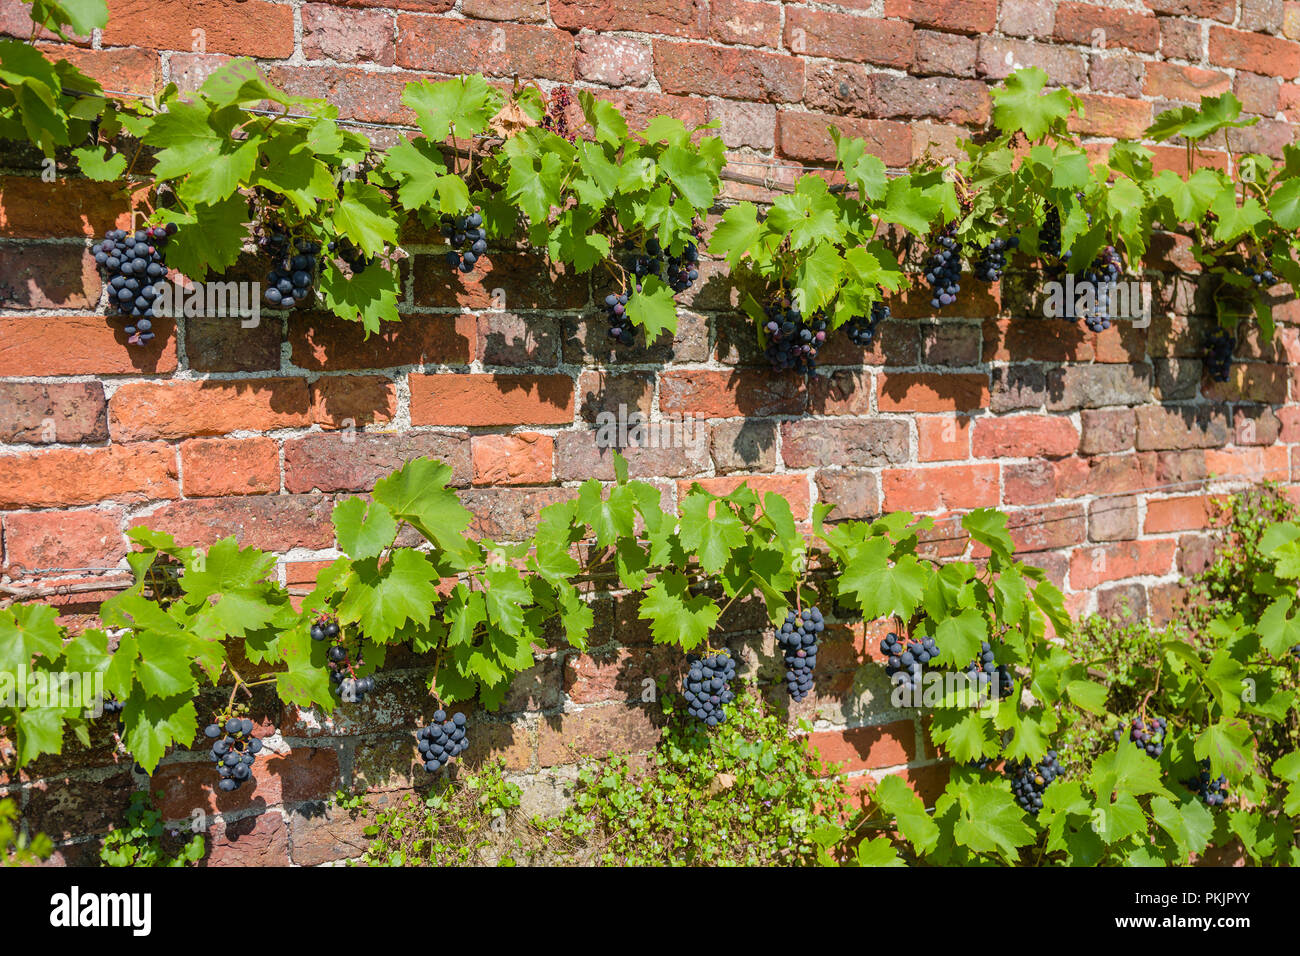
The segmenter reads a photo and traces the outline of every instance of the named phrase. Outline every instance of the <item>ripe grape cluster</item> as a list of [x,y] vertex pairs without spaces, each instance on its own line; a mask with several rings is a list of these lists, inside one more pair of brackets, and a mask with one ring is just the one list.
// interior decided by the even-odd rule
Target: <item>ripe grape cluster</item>
[[467,749],[469,745],[466,726],[466,716],[459,712],[449,719],[445,711],[440,709],[434,713],[432,723],[416,730],[417,746],[424,763],[425,770],[431,773],[435,772],[448,765],[452,759]]
[[629,297],[624,293],[606,295],[605,304],[609,326],[608,335],[614,342],[620,345],[631,345],[636,339],[626,309]]
[[163,246],[176,229],[174,223],[163,227],[152,227],[131,233],[118,229],[111,230],[92,249],[92,254],[106,281],[110,304],[129,321],[125,329],[130,344],[141,345],[153,339],[154,302],[167,275]]
[[475,264],[487,250],[486,230],[483,226],[483,218],[480,212],[476,211],[467,216],[455,216],[445,215],[442,219],[441,231],[452,249],[445,255],[449,266],[466,274],[472,271]]
[[1008,766],[1008,772],[1012,779],[1012,791],[1019,806],[1032,815],[1036,816],[1043,806],[1042,795],[1049,785],[1062,774],[1063,770],[1058,760],[1056,751],[1052,750],[1035,766],[1031,760],[1013,761]]
[[108,696],[102,700],[101,705],[103,714],[120,714],[124,708],[124,703],[112,696]]
[[977,659],[971,662],[966,669],[966,672],[974,682],[977,689],[982,692],[991,684],[996,688],[999,699],[1006,698],[1014,692],[1014,678],[1006,666],[995,663],[995,654],[990,643],[986,641],[981,643],[981,652]]
[[1007,261],[1007,253],[1019,246],[1019,237],[1014,235],[1006,238],[996,238],[980,250],[973,264],[976,279],[988,283],[998,281],[1004,273]]
[[[1151,720],[1149,724],[1140,718],[1133,718],[1128,727],[1128,737],[1136,746],[1144,750],[1147,755],[1153,758],[1157,758],[1162,754],[1166,735],[1166,720],[1158,717]],[[1113,736],[1118,743],[1124,736],[1124,726],[1114,729]]]
[[859,316],[855,317],[845,324],[845,331],[854,345],[861,347],[870,347],[875,339],[878,325],[883,321],[888,321],[891,316],[890,307],[882,302],[877,302],[872,304],[869,317]]
[[1107,246],[1089,268],[1076,277],[1076,283],[1085,282],[1090,284],[1094,293],[1092,307],[1081,316],[1090,331],[1100,332],[1110,328],[1112,316],[1112,306],[1111,297],[1122,270],[1122,262],[1114,246]]
[[886,673],[892,683],[918,688],[925,664],[938,657],[939,649],[933,637],[927,636],[921,641],[908,640],[905,644],[896,633],[888,633],[880,645],[880,653],[886,657]]
[[1276,277],[1268,263],[1253,259],[1244,264],[1242,272],[1257,287],[1265,289],[1274,285],[1277,281]]
[[247,718],[230,717],[223,724],[214,722],[204,729],[205,736],[213,741],[209,754],[216,766],[221,779],[217,786],[224,791],[234,791],[251,777],[251,770],[257,754],[263,749],[262,740],[252,737],[253,723]]
[[793,700],[800,701],[811,691],[813,684],[813,675],[819,643],[818,635],[824,630],[825,625],[822,613],[815,606],[797,611],[789,610],[777,636],[784,649],[785,674],[788,692]]
[[[1061,258],[1062,242],[1062,226],[1059,208],[1054,205],[1047,210],[1043,224],[1040,230],[1038,239],[1040,251],[1050,258]],[[1066,253],[1065,258],[1069,258],[1069,253]]]
[[1227,780],[1226,776],[1221,775],[1216,779],[1212,779],[1211,774],[1210,763],[1207,759],[1201,761],[1199,774],[1194,778],[1184,781],[1184,785],[1194,792],[1207,806],[1213,807],[1222,805],[1228,797]]
[[308,303],[312,298],[319,266],[318,257],[322,248],[320,243],[300,238],[291,241],[287,233],[277,232],[271,234],[264,243],[274,258],[275,266],[267,275],[263,296],[266,303],[275,308],[291,309]]
[[722,651],[702,658],[693,655],[688,659],[689,667],[682,692],[687,702],[687,713],[711,727],[726,722],[725,706],[736,697],[729,684],[736,674],[736,663],[727,651]]
[[949,235],[941,235],[937,241],[937,248],[933,249],[925,264],[924,275],[932,290],[931,307],[937,310],[954,303],[960,290],[960,281],[962,270],[962,245]]
[[343,701],[354,703],[360,702],[366,695],[374,690],[375,684],[373,676],[367,676],[359,678],[354,677],[354,668],[363,666],[364,661],[360,654],[353,662],[346,647],[341,644],[334,644],[327,653],[330,679],[335,686],[335,691]]
[[659,278],[675,293],[686,291],[699,278],[699,252],[697,243],[702,233],[702,224],[696,219],[691,228],[697,242],[686,243],[681,255],[674,255],[663,247],[656,238],[648,238],[641,247],[629,241],[624,243],[622,260],[624,268],[632,280],[631,289],[608,294],[605,299],[609,338],[619,345],[632,345],[636,338],[627,313],[629,296],[642,292],[644,280],[651,275]]
[[1235,347],[1235,335],[1217,325],[1209,334],[1204,342],[1205,352],[1204,362],[1207,372],[1214,381],[1225,382],[1229,380],[1232,361],[1232,354]]
[[335,619],[327,615],[321,615],[310,629],[310,638],[317,642],[336,639],[340,633],[340,627]]
[[789,299],[767,305],[765,310],[767,318],[764,328],[768,336],[768,342],[765,353],[773,369],[777,371],[793,371],[807,375],[815,375],[817,355],[827,337],[827,323],[819,312],[806,319],[801,312],[791,307]]

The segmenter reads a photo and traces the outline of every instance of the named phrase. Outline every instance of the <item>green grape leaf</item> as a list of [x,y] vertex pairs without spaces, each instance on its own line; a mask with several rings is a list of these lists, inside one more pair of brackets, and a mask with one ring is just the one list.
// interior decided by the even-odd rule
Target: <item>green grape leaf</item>
[[890,774],[884,776],[875,787],[874,796],[886,813],[893,817],[899,831],[909,842],[917,853],[923,855],[935,850],[939,839],[939,827],[927,813],[923,801],[898,775]]
[[377,558],[396,539],[397,525],[390,512],[381,504],[354,497],[341,502],[335,507],[332,517],[339,546],[346,554],[356,559]]
[[401,291],[397,274],[385,264],[373,263],[358,274],[346,278],[334,264],[328,265],[320,275],[320,291],[326,308],[342,319],[361,322],[367,336],[380,330],[383,323],[399,321],[398,300]]
[[690,595],[688,578],[679,572],[667,572],[660,575],[642,597],[638,618],[651,621],[651,633],[656,644],[678,644],[685,651],[690,651],[706,641],[720,614],[720,609],[713,600],[704,595]]

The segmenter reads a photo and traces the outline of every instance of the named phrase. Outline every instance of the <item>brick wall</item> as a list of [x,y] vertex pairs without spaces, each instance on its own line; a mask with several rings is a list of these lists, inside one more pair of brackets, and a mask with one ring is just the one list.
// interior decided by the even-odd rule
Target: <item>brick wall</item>
[[[448,461],[480,532],[504,539],[525,532],[541,505],[572,495],[579,480],[614,474],[590,427],[599,411],[627,405],[658,419],[687,414],[708,420],[700,443],[630,452],[631,470],[674,496],[698,479],[714,490],[749,484],[788,495],[798,517],[825,499],[853,518],[901,508],[939,516],[929,548],[944,557],[964,552],[956,517],[974,506],[1004,507],[1027,560],[1046,569],[1079,614],[1128,604],[1159,620],[1180,600],[1179,577],[1206,562],[1209,498],[1259,478],[1300,478],[1300,390],[1288,365],[1300,355],[1295,304],[1279,307],[1280,333],[1270,346],[1246,336],[1233,383],[1211,386],[1200,374],[1201,303],[1194,279],[1157,276],[1157,314],[1145,330],[1125,324],[1099,335],[1039,317],[1029,278],[970,294],[938,322],[923,303],[900,298],[876,348],[865,353],[840,341],[823,353],[828,373],[810,386],[768,373],[717,265],[708,263],[671,344],[610,355],[587,278],[553,273],[525,252],[498,251],[469,279],[451,276],[424,235],[408,236],[402,323],[365,342],[356,328],[306,313],[248,330],[219,320],[182,319],[143,350],[129,353],[102,312],[90,238],[126,221],[126,203],[98,184],[38,178],[38,158],[11,146],[0,153],[0,514],[5,582],[32,583],[35,568],[114,568],[127,550],[123,530],[144,523],[199,545],[228,534],[282,555],[286,583],[307,583],[333,546],[330,506],[418,454]],[[144,93],[167,81],[192,87],[229,55],[254,55],[278,84],[335,101],[346,119],[379,124],[411,121],[398,97],[409,79],[477,70],[591,88],[640,119],[658,113],[719,122],[737,170],[782,183],[831,156],[827,119],[867,141],[890,166],[955,151],[956,137],[989,119],[989,86],[1020,65],[1037,65],[1081,94],[1088,111],[1078,130],[1104,151],[1109,135],[1135,135],[1164,107],[1232,89],[1260,124],[1228,134],[1233,150],[1280,151],[1300,107],[1300,3],[1277,0],[1131,0],[1102,4],[1021,0],[845,0],[835,5],[749,0],[288,0],[110,0],[110,26],[79,45],[48,44],[114,89]],[[314,864],[359,853],[359,824],[315,803],[339,786],[364,788],[377,803],[411,786],[409,724],[427,709],[415,661],[394,659],[373,698],[332,722],[262,699],[258,719],[275,755],[258,766],[258,785],[213,801],[209,768],[182,752],[167,758],[154,780],[170,817],[214,811],[213,862]],[[536,809],[555,805],[581,755],[649,749],[660,731],[639,698],[642,678],[672,670],[680,655],[653,647],[629,600],[600,601],[591,655],[554,648],[517,683],[500,714],[477,721],[469,762],[501,755]],[[919,722],[889,708],[882,670],[858,667],[880,638],[875,625],[837,627],[820,660],[816,693],[790,711],[818,722],[814,742],[856,777],[896,771],[930,794],[944,774]],[[0,781],[0,792],[18,792],[30,823],[67,843],[60,860],[84,862],[140,782],[116,759],[103,727],[89,754],[77,747]],[[732,641],[777,700],[773,651],[757,607],[741,612]],[[73,570],[38,578],[93,589],[121,574]],[[25,6],[0,0],[0,32],[27,37]],[[1168,268],[1188,266],[1187,246],[1161,236],[1154,243]],[[70,614],[94,609],[95,590],[61,598]],[[1157,165],[1179,167],[1181,149],[1156,147]],[[729,197],[763,199],[764,190],[728,183]]]

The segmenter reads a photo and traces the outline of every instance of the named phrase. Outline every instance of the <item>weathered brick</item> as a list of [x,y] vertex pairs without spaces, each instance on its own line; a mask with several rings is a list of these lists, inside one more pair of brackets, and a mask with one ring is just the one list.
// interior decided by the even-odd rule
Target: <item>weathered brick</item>
[[548,27],[514,24],[497,24],[400,14],[397,20],[397,64],[404,68],[451,74],[479,72],[495,76],[524,76],[563,81],[574,80],[574,42],[571,34]]
[[550,15],[556,25],[567,30],[590,29],[597,32],[631,30],[657,34],[698,38],[705,36],[709,12],[699,0],[550,0]]
[[660,409],[666,414],[682,414],[705,418],[762,417],[777,414],[799,414],[804,410],[807,394],[802,384],[790,376],[774,376],[765,371],[739,369],[730,371],[694,370],[665,372],[660,377]]
[[[547,0],[461,0],[461,11],[466,17],[503,21],[528,22],[541,22],[547,19]],[[384,0],[370,0],[377,5],[388,6],[409,6],[417,8],[419,0],[408,0],[407,4],[391,4]],[[446,3],[448,8],[454,4],[454,0],[437,0]]]
[[661,732],[643,707],[606,706],[589,708],[577,713],[564,713],[554,719],[541,721],[538,744],[538,761],[541,768],[580,762],[585,757],[603,757],[611,755],[640,753],[652,749],[658,742]]
[[1134,496],[1120,497],[1111,497],[1092,501],[1088,507],[1088,537],[1090,541],[1097,542],[1135,539],[1138,535],[1138,498]]
[[1097,91],[1112,93],[1134,98],[1142,94],[1146,71],[1144,61],[1138,58],[1119,54],[1102,56],[1094,54],[1090,58],[1089,75],[1092,88]]
[[400,434],[315,434],[284,441],[284,483],[286,490],[292,493],[311,492],[370,491],[376,481],[418,457],[434,458],[451,466],[453,484],[468,485],[472,474],[469,438],[463,435],[421,432],[409,432]]
[[975,39],[925,30],[916,30],[913,35],[915,50],[912,72],[923,75],[936,74],[964,77],[975,77],[978,52],[978,43]]
[[878,378],[877,405],[880,411],[917,412],[971,411],[987,407],[989,400],[988,378],[981,374],[961,374],[907,373],[884,373]]
[[1144,0],[1146,6],[1158,13],[1214,19],[1230,23],[1236,16],[1236,0]]
[[345,9],[318,3],[307,3],[301,8],[303,52],[310,59],[322,59],[352,63],[372,63],[383,66],[394,66],[396,54],[394,29],[397,24],[392,13],[371,9]]
[[555,488],[476,488],[461,493],[461,503],[474,514],[470,529],[472,533],[497,540],[514,541],[526,539],[535,533],[539,512],[546,505],[576,497],[577,489]]
[[122,511],[117,509],[56,512],[14,513],[4,516],[5,564],[8,573],[20,578],[22,569],[77,567],[115,567],[126,554],[126,543],[121,531]]
[[1008,463],[1003,465],[1003,482],[1002,503],[1006,505],[1026,505],[1050,503],[1056,499],[1056,473],[1051,463],[1040,460],[1022,463]]
[[1144,92],[1149,96],[1198,104],[1202,96],[1217,96],[1231,89],[1231,77],[1219,72],[1169,63],[1152,62],[1147,64]]
[[1084,410],[1080,414],[1082,432],[1079,452],[1086,455],[1132,450],[1136,437],[1136,415],[1131,409],[1114,409],[1110,410]]
[[833,125],[845,135],[865,140],[867,152],[877,156],[888,166],[903,167],[911,161],[912,140],[907,125],[890,120],[834,119],[809,113],[781,112],[778,117],[778,143],[781,154],[792,159],[810,162],[832,162],[836,155],[829,129]]
[[1204,41],[1205,29],[1202,23],[1160,16],[1159,21],[1161,42],[1160,49],[1164,57],[1188,60],[1197,60],[1201,58]]
[[917,457],[919,461],[963,460],[970,456],[970,439],[971,421],[970,417],[944,416],[918,416],[915,420],[918,436]]
[[711,454],[715,469],[722,474],[738,471],[771,471],[775,469],[777,458],[777,423],[747,418],[746,420],[720,422],[713,427],[710,442]]
[[132,519],[131,527],[142,526],[172,534],[183,546],[208,546],[227,536],[236,536],[242,546],[286,553],[294,548],[322,549],[334,545],[334,531],[331,518],[334,500],[324,495],[254,495],[179,501],[163,505],[149,513]]
[[1151,369],[1148,365],[1134,363],[1130,365],[1086,365],[1052,369],[1047,373],[1048,410],[1066,410],[1076,408],[1095,408],[1113,405],[1137,405],[1149,400],[1151,388]]
[[574,381],[566,375],[454,374],[419,375],[413,374],[409,377],[412,425],[454,425],[477,426],[568,424],[574,420]]
[[709,19],[710,35],[718,41],[770,48],[779,48],[782,34],[782,15],[780,5],[753,0],[709,0]]
[[1084,107],[1084,114],[1071,117],[1068,124],[1073,131],[1086,135],[1094,135],[1130,139],[1140,139],[1145,129],[1150,125],[1153,118],[1152,104],[1139,100],[1110,96],[1098,96],[1090,94],[1079,94]]
[[1300,75],[1300,44],[1289,40],[1255,33],[1250,33],[1216,25],[1210,27],[1209,36],[1208,59],[1214,65],[1246,70],[1259,74],[1294,79]]
[[221,820],[214,822],[208,834],[208,853],[203,864],[210,867],[246,867],[289,866],[288,830],[280,813],[272,811],[231,821]]
[[1070,584],[1073,589],[1092,588],[1105,582],[1146,575],[1166,575],[1172,570],[1176,544],[1173,539],[1154,539],[1150,540],[1120,542],[1077,549],[1071,556],[1070,571]]
[[56,383],[52,384],[0,382],[0,442],[40,444],[61,443],[100,443],[108,440],[106,405],[103,386],[98,382]]
[[1031,552],[1061,549],[1080,543],[1085,539],[1087,523],[1083,507],[1077,504],[1060,504],[1037,508],[1022,509],[1009,513],[1007,529],[1018,552]]
[[1139,451],[1215,447],[1225,445],[1230,437],[1226,414],[1222,409],[1208,406],[1147,406],[1136,409],[1137,427],[1136,447]]
[[884,11],[886,16],[906,19],[917,25],[952,32],[983,34],[992,32],[997,22],[997,0],[886,0]]
[[1087,45],[1101,44],[1105,48],[1120,46],[1141,52],[1152,53],[1156,51],[1159,41],[1157,17],[1133,13],[1125,10],[1085,3],[1063,2],[1056,6],[1054,36],[1066,42]]
[[880,514],[880,503],[879,480],[875,472],[849,469],[819,471],[816,476],[818,500],[835,505],[830,517],[835,520],[849,519],[854,520],[873,518]]
[[505,485],[528,484],[541,484],[551,481],[554,473],[555,443],[551,436],[537,433],[521,432],[508,435],[475,435],[472,440],[472,451],[476,484]]
[[599,35],[580,35],[578,39],[576,62],[577,75],[583,79],[612,86],[646,86],[654,76],[653,49],[646,43],[630,38]]
[[978,68],[980,75],[995,79],[1004,79],[1018,68],[1036,66],[1045,71],[1053,83],[1078,88],[1086,83],[1087,64],[1083,55],[1074,51],[1012,39],[1004,39],[982,36],[979,41]]
[[109,401],[110,430],[115,441],[163,438],[169,439],[224,434],[238,430],[262,431],[305,426],[312,421],[310,392],[305,378],[260,378],[249,381],[203,381],[164,383],[132,383],[121,386]]
[[807,744],[824,762],[839,765],[840,772],[851,772],[864,769],[874,769],[901,766],[918,758],[916,725],[909,719],[884,725],[816,732],[808,735]]
[[1192,495],[1169,498],[1151,499],[1146,502],[1146,516],[1143,529],[1148,535],[1208,528],[1210,524],[1209,497],[1202,495]]
[[448,270],[442,256],[416,256],[414,266],[414,300],[417,305],[441,308],[498,309],[544,309],[571,310],[580,308],[588,302],[587,279],[574,274],[561,265],[548,264],[538,256],[530,253],[496,253],[490,250],[475,264],[475,270],[468,275]]
[[788,55],[691,43],[656,40],[654,44],[655,74],[664,92],[679,94],[705,94],[766,103],[796,102],[802,97],[804,85],[803,63],[798,59]]
[[1037,0],[1002,0],[1001,5],[1000,24],[1002,33],[1012,36],[1035,38],[1045,38],[1053,33],[1055,8],[1053,4],[1042,3]]
[[1016,365],[992,368],[989,407],[995,414],[1018,410],[1039,408],[1047,402],[1046,374],[1040,366]]
[[782,454],[786,465],[792,468],[816,467],[835,460],[847,461],[859,466],[868,466],[906,461],[909,451],[908,429],[905,422],[884,420],[845,421],[805,419],[782,424]]

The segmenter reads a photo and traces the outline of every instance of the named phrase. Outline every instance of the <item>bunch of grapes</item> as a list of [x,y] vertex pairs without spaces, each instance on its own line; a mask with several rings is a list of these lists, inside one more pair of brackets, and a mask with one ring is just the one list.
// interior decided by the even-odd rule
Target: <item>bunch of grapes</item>
[[1255,286],[1264,289],[1272,287],[1277,281],[1276,277],[1268,263],[1253,258],[1244,264],[1242,274],[1250,279]]
[[1235,347],[1235,335],[1217,325],[1207,337],[1204,344],[1205,354],[1203,361],[1207,371],[1214,381],[1225,382],[1229,380],[1232,361],[1232,354]]
[[1212,779],[1209,759],[1200,761],[1200,771],[1197,777],[1184,781],[1184,785],[1198,796],[1206,806],[1213,807],[1222,805],[1229,796],[1226,776],[1221,775],[1216,779]]
[[469,745],[466,726],[466,716],[462,713],[457,713],[449,720],[445,711],[439,709],[433,716],[433,722],[425,727],[419,728],[416,732],[417,746],[422,757],[425,770],[431,773],[435,772],[448,765],[452,759],[467,749]]
[[875,338],[878,325],[883,321],[888,321],[891,316],[890,307],[882,302],[872,303],[871,311],[869,317],[856,316],[845,324],[845,330],[852,342],[857,346],[866,348],[871,346]]
[[486,230],[483,226],[483,218],[480,212],[476,210],[467,216],[443,216],[441,230],[451,248],[446,257],[449,266],[466,274],[472,271],[475,264],[487,250]]
[[327,652],[330,680],[335,686],[335,691],[343,701],[356,703],[364,699],[365,695],[374,690],[375,682],[373,676],[355,677],[355,669],[364,665],[364,660],[359,653],[354,662],[344,644],[334,644]]
[[288,234],[277,232],[272,234],[263,242],[274,258],[275,266],[267,275],[264,301],[273,308],[291,309],[308,303],[313,298],[313,288],[318,271],[318,257],[322,248],[320,243],[300,238],[290,241]]
[[1090,284],[1094,292],[1093,307],[1081,316],[1090,331],[1101,332],[1111,327],[1111,295],[1122,270],[1122,262],[1114,246],[1107,246],[1088,269],[1076,276],[1076,283],[1085,282]]
[[692,225],[692,232],[696,240],[685,245],[681,255],[675,255],[665,249],[656,238],[648,238],[641,248],[629,241],[624,242],[622,262],[625,271],[631,278],[631,289],[608,294],[605,299],[609,326],[608,335],[618,345],[632,345],[636,337],[626,313],[630,295],[642,292],[644,280],[651,275],[660,278],[675,294],[687,291],[699,277],[699,256],[698,241],[702,233],[702,225],[697,218]]
[[[1044,221],[1039,233],[1039,248],[1042,253],[1051,258],[1062,258],[1062,226],[1059,208],[1055,206],[1050,206],[1046,213]],[[1069,253],[1066,253],[1065,258],[1069,258]]]
[[962,272],[962,246],[951,235],[943,234],[938,237],[937,246],[926,260],[924,271],[925,278],[932,291],[931,307],[938,310],[955,302],[960,289],[960,280]]
[[1019,246],[1019,236],[1013,236],[1006,238],[996,238],[979,250],[973,265],[976,278],[987,283],[998,281],[1003,275],[1007,261],[1007,253]]
[[693,655],[688,659],[689,667],[682,691],[688,705],[687,711],[690,716],[703,721],[710,727],[727,722],[724,707],[734,699],[735,693],[728,687],[736,672],[736,663],[727,651],[723,651],[701,658]]
[[1032,815],[1036,816],[1043,806],[1042,795],[1049,785],[1063,773],[1055,751],[1048,751],[1046,757],[1035,766],[1030,760],[1014,761],[1008,764],[1007,771],[1012,779],[1012,791],[1019,806]]
[[1000,700],[1014,693],[1014,677],[1005,665],[997,664],[991,644],[986,641],[981,643],[981,651],[979,656],[967,666],[966,672],[981,693],[992,683],[996,688]]
[[310,629],[310,636],[313,641],[335,640],[340,635],[340,628],[335,617],[330,614],[322,613]]
[[354,277],[373,264],[375,260],[361,252],[350,240],[343,238],[336,240],[331,240],[327,247],[329,253],[336,255],[348,265]]
[[[1163,746],[1166,735],[1166,722],[1164,718],[1154,718],[1148,726],[1141,718],[1134,718],[1130,723],[1128,729],[1129,739],[1138,747],[1144,750],[1146,754],[1154,759],[1159,757],[1163,751]],[[1124,736],[1124,727],[1117,727],[1112,734],[1117,742],[1121,741]]]
[[247,718],[230,717],[223,723],[212,723],[204,729],[205,736],[213,741],[209,755],[216,765],[220,778],[218,788],[224,791],[234,791],[251,777],[251,770],[257,754],[263,749],[262,740],[252,737],[253,723]]
[[886,672],[892,683],[906,685],[914,689],[919,687],[924,666],[938,657],[939,649],[933,637],[927,636],[921,641],[909,640],[904,644],[897,634],[890,632],[880,643],[880,653],[886,657]]
[[623,293],[617,294],[611,293],[605,297],[605,305],[607,312],[607,320],[609,324],[608,335],[617,345],[631,345],[636,339],[626,309],[629,297]]
[[152,227],[131,233],[118,229],[109,231],[103,240],[92,247],[92,254],[106,282],[110,304],[129,321],[125,329],[129,344],[142,345],[153,339],[154,302],[168,273],[163,252],[163,244],[177,231],[174,223],[163,227]]
[[792,308],[788,299],[766,306],[767,321],[763,324],[769,340],[765,353],[773,369],[777,371],[793,371],[807,375],[815,375],[817,355],[827,337],[827,323],[819,312],[805,320],[800,311]]
[[794,701],[801,701],[813,687],[813,675],[819,643],[818,635],[824,630],[825,624],[819,608],[811,607],[796,611],[792,609],[788,611],[786,620],[776,635],[784,650],[785,675],[789,694]]
[[116,715],[121,713],[124,708],[124,703],[110,695],[103,699],[101,705],[103,714]]

